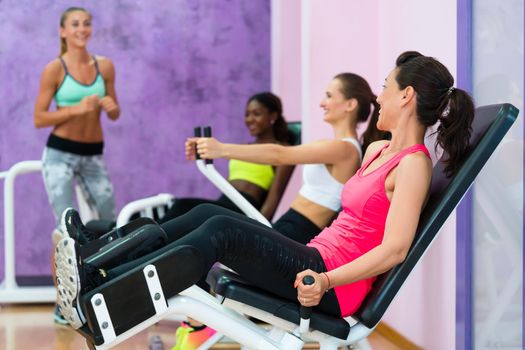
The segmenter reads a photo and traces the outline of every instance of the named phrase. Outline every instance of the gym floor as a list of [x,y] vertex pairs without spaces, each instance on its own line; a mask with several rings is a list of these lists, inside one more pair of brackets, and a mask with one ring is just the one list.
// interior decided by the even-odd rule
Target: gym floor
[[[51,349],[60,350],[81,350],[88,349],[84,339],[70,328],[54,324],[52,314],[53,306],[48,304],[42,305],[0,305],[0,349],[7,350],[47,350]],[[148,350],[148,339],[154,335],[160,335],[165,343],[165,350],[171,349],[175,341],[174,332],[178,324],[174,321],[161,321],[156,325],[136,335],[114,348],[118,350]],[[401,348],[394,345],[376,331],[368,338],[373,350],[401,350]],[[240,349],[239,345],[226,341],[215,345],[212,349],[220,350]],[[317,344],[307,344],[304,349],[318,349]]]

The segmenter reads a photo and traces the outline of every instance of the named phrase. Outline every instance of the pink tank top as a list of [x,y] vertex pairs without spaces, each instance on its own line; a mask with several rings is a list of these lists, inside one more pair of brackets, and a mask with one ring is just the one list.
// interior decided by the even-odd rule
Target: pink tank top
[[[423,144],[417,144],[400,151],[378,168],[365,175],[363,174],[371,162],[378,158],[382,150],[386,148],[388,143],[370,158],[344,186],[342,193],[342,210],[332,224],[323,230],[319,235],[312,239],[308,246],[315,247],[320,253],[328,271],[335,269],[352,261],[380,244],[383,238],[386,219],[390,204],[385,191],[385,180],[390,171],[397,166],[404,156],[420,151],[430,157],[428,150]],[[335,291],[340,307],[342,316],[352,315],[359,307],[374,282],[375,277],[346,285],[335,287]]]

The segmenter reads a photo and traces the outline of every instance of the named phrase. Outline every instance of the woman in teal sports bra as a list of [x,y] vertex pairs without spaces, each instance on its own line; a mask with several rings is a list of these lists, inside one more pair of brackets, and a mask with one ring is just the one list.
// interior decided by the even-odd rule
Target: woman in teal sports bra
[[[43,175],[46,191],[53,210],[58,228],[61,215],[65,209],[74,206],[74,182],[80,185],[90,206],[95,209],[100,219],[115,220],[115,206],[112,186],[102,157],[103,149],[103,134],[100,117],[103,110],[110,120],[119,119],[120,111],[114,87],[115,73],[113,63],[107,58],[90,54],[86,48],[92,32],[91,24],[92,16],[88,11],[82,8],[73,7],[68,9],[62,14],[60,22],[60,31],[61,51],[59,57],[48,63],[42,73],[39,93],[35,104],[34,123],[37,128],[53,127],[43,153]],[[52,236],[55,244],[61,237],[60,230],[55,229]],[[50,103],[54,99],[57,106],[56,110],[50,110]],[[55,321],[65,323],[56,311]]]
[[[229,161],[229,171],[228,180],[255,208],[259,209],[264,216],[271,220],[293,170],[292,166],[274,166],[236,160]],[[283,114],[282,104],[280,98],[271,92],[263,92],[251,96],[247,102],[245,114],[245,123],[248,130],[255,139],[253,144],[262,144],[271,143],[288,145],[291,140]],[[240,209],[223,194],[216,200],[211,200],[200,198],[176,198],[175,202],[168,210],[165,216],[161,218],[159,222],[166,222],[185,213],[200,204],[209,203],[215,204],[237,212],[242,213]]]

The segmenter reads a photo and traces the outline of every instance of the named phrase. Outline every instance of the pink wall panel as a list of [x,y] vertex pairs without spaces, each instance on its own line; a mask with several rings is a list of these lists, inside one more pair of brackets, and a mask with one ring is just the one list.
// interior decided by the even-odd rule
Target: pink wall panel
[[[295,73],[287,77],[283,74],[277,83],[273,81],[272,86],[278,86],[281,97],[297,96],[298,91],[302,92],[301,112],[305,141],[332,137],[330,127],[323,122],[319,102],[331,78],[338,73],[345,71],[355,72],[366,78],[375,92],[379,93],[384,79],[394,67],[396,57],[404,50],[418,50],[425,54],[434,56],[442,61],[454,75],[456,71],[456,0],[445,0],[437,2],[423,2],[415,0],[357,1],[333,0],[329,2],[314,0],[287,1],[280,6],[281,18],[279,22],[280,40],[300,45],[301,56],[295,45],[287,45],[286,52],[282,51],[279,60],[272,62],[272,69],[283,70]],[[455,342],[455,217],[452,217],[426,256],[409,279],[385,316],[384,321],[415,343],[427,349],[454,349]],[[301,178],[295,177],[293,189],[298,189]],[[287,198],[292,198],[296,191],[287,193]],[[293,32],[299,35],[295,40],[290,37]],[[295,98],[292,105],[297,108]],[[284,16],[284,12],[292,15]]]
[[319,103],[325,92],[327,85],[336,74],[343,72],[351,72],[359,74],[369,81],[372,86],[377,86],[378,75],[377,71],[379,47],[377,39],[378,33],[378,26],[377,17],[378,5],[377,1],[355,1],[337,0],[329,2],[330,6],[324,1],[311,1],[310,16],[309,22],[310,26],[308,33],[310,45],[309,44],[310,65],[307,69],[310,83],[308,87],[310,96],[307,114],[309,118],[306,139],[333,138],[331,129],[322,119],[322,115]]

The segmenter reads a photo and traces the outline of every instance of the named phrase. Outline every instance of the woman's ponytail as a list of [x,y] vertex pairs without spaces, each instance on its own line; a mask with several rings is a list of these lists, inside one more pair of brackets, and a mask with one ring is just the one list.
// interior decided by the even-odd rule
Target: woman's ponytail
[[468,93],[463,90],[455,88],[449,88],[444,105],[440,110],[441,114],[438,118],[440,123],[437,130],[437,144],[442,147],[446,154],[445,162],[446,166],[444,170],[448,176],[454,174],[463,161],[468,150],[469,143],[471,132],[471,126],[474,116],[474,105],[472,99]]
[[288,125],[284,117],[285,116],[279,115],[278,116],[274,123],[272,127],[274,134],[276,140],[282,143],[291,143],[292,141],[292,137],[288,129]]

